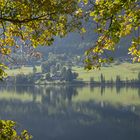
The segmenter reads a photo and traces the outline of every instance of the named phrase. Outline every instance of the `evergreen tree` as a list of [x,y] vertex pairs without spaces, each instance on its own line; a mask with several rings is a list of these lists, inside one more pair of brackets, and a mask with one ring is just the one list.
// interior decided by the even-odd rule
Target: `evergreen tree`
[[66,75],[66,81],[70,81],[70,83],[73,79],[73,74],[70,68],[68,70],[67,68]]
[[105,78],[101,72],[100,81],[101,79],[101,84],[104,84],[105,82]]
[[140,83],[140,71],[138,74],[138,80]]
[[33,73],[34,75],[37,71],[37,69],[34,65],[33,67]]

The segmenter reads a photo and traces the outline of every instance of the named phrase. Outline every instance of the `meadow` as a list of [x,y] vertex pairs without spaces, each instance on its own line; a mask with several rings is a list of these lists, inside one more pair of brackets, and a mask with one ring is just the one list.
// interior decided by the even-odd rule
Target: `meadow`
[[123,80],[129,79],[128,80],[136,79],[138,78],[138,74],[140,71],[140,65],[138,63],[134,64],[128,63],[123,63],[119,65],[114,65],[114,64],[108,67],[102,67],[101,70],[94,70],[88,71],[83,68],[79,67],[73,67],[73,71],[78,73],[79,74],[78,79],[79,80],[86,81],[90,81],[90,78],[93,77],[95,81],[100,81],[100,77],[102,73],[105,77],[105,80],[111,80],[112,77],[113,81],[115,81],[117,75],[121,77],[122,81]]
[[[12,69],[8,69],[4,71],[9,75],[7,76],[14,76],[19,74],[23,74],[27,75],[33,73],[33,67],[29,66],[31,67],[23,66],[20,68]],[[37,70],[37,72],[41,72],[41,67],[40,66],[36,66]]]
[[[102,73],[105,77],[105,80],[109,80],[113,79],[114,82],[116,80],[117,75],[121,77],[121,80],[131,80],[136,79],[138,78],[138,74],[140,71],[140,64],[138,63],[133,64],[129,63],[123,63],[119,65],[117,65],[113,64],[107,67],[101,67],[101,69],[99,70],[94,70],[88,71],[83,68],[85,67],[78,67],[76,66],[72,67],[72,71],[78,73],[78,77],[77,80],[84,81],[90,81],[91,77],[93,77],[95,81],[100,81],[100,77]],[[30,67],[24,66],[19,69],[10,69],[6,70],[6,72],[9,76],[13,76],[19,74],[23,74],[27,75],[28,74],[33,73],[33,67]],[[39,66],[37,66],[37,72],[41,72],[41,67]]]

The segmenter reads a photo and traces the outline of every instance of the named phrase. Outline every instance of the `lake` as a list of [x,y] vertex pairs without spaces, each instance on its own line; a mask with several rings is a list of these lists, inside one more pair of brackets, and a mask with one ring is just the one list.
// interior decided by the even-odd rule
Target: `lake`
[[126,88],[118,87],[109,87],[73,86],[33,86],[35,87],[19,86],[14,87],[0,87],[0,119],[8,119],[16,121],[18,124],[18,129],[27,129],[33,136],[33,140],[140,140],[140,88],[124,87]]

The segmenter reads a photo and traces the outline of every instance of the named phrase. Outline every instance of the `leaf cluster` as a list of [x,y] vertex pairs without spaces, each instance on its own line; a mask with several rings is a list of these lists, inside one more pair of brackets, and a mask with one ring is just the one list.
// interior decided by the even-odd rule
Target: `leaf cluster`
[[33,137],[26,131],[28,130],[24,130],[20,133],[22,134],[18,134],[15,128],[16,124],[14,121],[6,120],[0,120],[0,139],[3,140],[29,140]]
[[[103,63],[109,62],[113,59],[109,56],[108,56],[106,52],[111,51],[115,51],[115,49],[121,38],[126,37],[129,35],[131,36],[132,34],[132,45],[129,50],[129,54],[131,54],[133,58],[133,62],[134,61],[140,62],[140,38],[139,34],[140,28],[140,4],[138,0],[97,0],[95,1],[91,0],[85,1],[79,1],[85,3],[85,7],[82,9],[87,9],[86,13],[85,14],[92,19],[94,25],[94,27],[96,23],[96,27],[94,31],[98,34],[98,38],[94,46],[87,50],[86,55],[86,61],[85,59],[86,67],[87,69],[91,69],[96,67],[100,67]],[[137,36],[133,37],[134,32],[136,32]],[[84,8],[86,7],[91,7],[89,8]]]

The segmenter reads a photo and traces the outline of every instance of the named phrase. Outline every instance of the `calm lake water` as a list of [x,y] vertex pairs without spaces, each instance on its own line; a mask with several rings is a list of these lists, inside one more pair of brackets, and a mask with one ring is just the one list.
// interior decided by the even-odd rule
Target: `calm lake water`
[[106,87],[87,87],[65,86],[47,86],[43,87],[39,86],[34,87],[20,86],[15,87],[0,87],[0,119],[10,119],[18,122],[19,129],[27,129],[33,136],[33,140],[140,140],[140,88],[124,88],[114,87],[110,88]]

